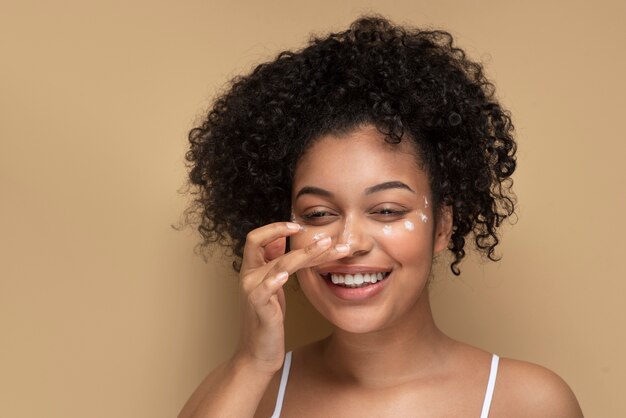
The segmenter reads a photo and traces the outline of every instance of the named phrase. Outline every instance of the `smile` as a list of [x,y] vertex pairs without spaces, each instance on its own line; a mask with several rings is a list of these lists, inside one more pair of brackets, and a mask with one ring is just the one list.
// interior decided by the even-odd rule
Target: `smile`
[[375,272],[367,273],[362,273],[351,274],[331,273],[322,274],[323,278],[330,281],[334,284],[339,286],[353,288],[358,288],[368,286],[384,280],[391,272]]

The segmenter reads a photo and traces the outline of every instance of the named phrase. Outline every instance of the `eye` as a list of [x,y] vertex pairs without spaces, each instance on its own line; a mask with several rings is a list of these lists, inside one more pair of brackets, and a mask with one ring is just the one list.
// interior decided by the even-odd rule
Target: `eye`
[[400,213],[400,211],[393,210],[393,209],[386,208],[376,211],[375,213],[386,215],[391,215]]
[[408,213],[408,210],[402,209],[396,209],[392,208],[386,207],[385,208],[381,208],[373,211],[372,213],[376,216],[384,218],[386,220],[390,219],[399,218],[403,216],[407,213]]
[[314,225],[318,225],[330,222],[337,216],[335,213],[325,210],[315,209],[300,215],[306,222]]
[[303,218],[308,219],[317,218],[326,216],[326,215],[330,213],[327,211],[315,210],[308,213],[302,215]]

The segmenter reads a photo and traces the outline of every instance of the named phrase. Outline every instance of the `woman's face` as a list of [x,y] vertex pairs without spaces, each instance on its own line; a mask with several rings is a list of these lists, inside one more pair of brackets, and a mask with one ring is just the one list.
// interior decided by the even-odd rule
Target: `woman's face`
[[303,248],[321,234],[331,235],[334,244],[346,243],[350,245],[350,255],[331,263],[325,263],[298,271],[297,276],[303,292],[320,313],[336,326],[349,332],[362,333],[385,328],[415,312],[427,296],[423,290],[430,274],[433,254],[447,248],[450,232],[450,212],[440,213],[438,225],[434,224],[429,185],[426,173],[418,167],[414,147],[407,139],[398,144],[388,144],[374,126],[367,126],[340,137],[329,135],[316,141],[298,163],[295,173],[292,194],[292,219],[304,226],[304,230],[290,238],[291,249]]

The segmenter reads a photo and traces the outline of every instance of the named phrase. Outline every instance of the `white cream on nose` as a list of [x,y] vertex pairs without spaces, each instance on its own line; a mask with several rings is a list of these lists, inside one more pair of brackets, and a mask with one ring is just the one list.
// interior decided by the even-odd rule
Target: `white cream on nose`
[[351,215],[347,215],[345,220],[344,227],[342,234],[342,238],[345,244],[352,245],[353,237],[350,231],[349,226],[352,222],[352,217]]

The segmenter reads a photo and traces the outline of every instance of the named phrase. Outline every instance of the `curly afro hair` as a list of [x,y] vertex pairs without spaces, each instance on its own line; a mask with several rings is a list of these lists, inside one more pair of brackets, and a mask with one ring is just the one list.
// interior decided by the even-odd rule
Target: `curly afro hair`
[[455,276],[461,274],[458,265],[465,255],[465,239],[472,231],[476,249],[493,261],[499,260],[493,251],[499,242],[497,230],[503,220],[514,213],[515,205],[511,176],[516,168],[516,146],[510,114],[494,98],[495,86],[485,78],[482,64],[468,60],[464,51],[454,46],[452,37],[447,31],[410,28],[396,25],[378,14],[358,17],[347,30],[322,37],[311,36],[308,45],[301,50],[280,52],[273,61],[259,64],[248,75],[233,77],[225,93],[218,97],[200,124],[189,132],[190,147],[185,156],[189,171],[189,186],[193,187],[194,200],[185,212],[187,222],[195,223],[202,239],[195,249],[206,249],[212,242],[228,246],[236,257],[232,267],[239,272],[247,233],[261,225],[290,219],[291,187],[296,163],[315,139],[325,135],[345,133],[364,124],[374,124],[388,143],[398,143],[405,138],[414,142],[422,165],[429,175],[433,206],[450,205],[453,209],[453,226],[449,249],[455,258],[450,267]]

